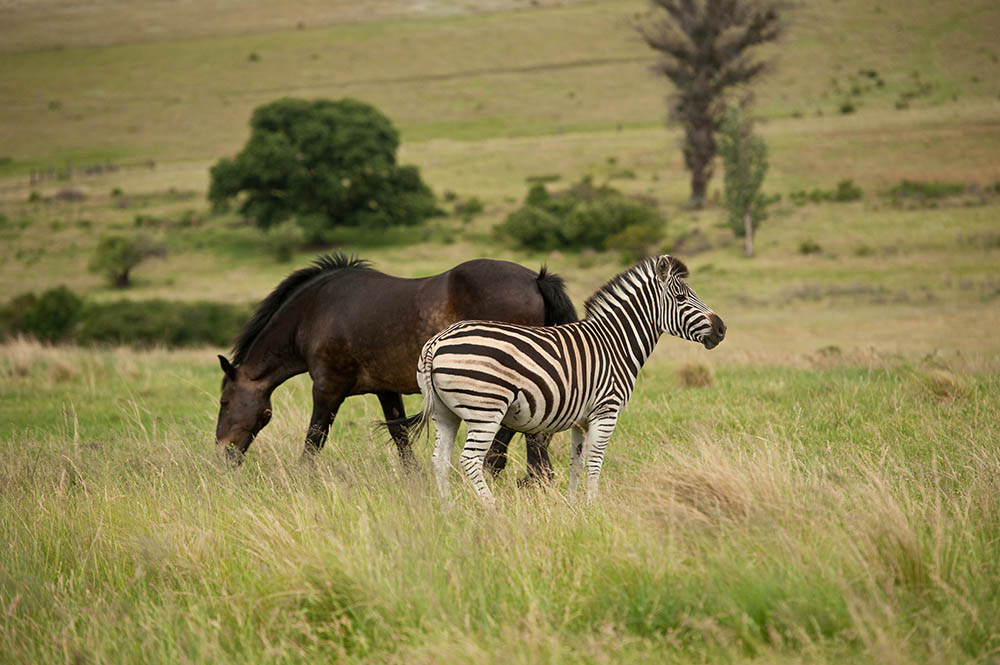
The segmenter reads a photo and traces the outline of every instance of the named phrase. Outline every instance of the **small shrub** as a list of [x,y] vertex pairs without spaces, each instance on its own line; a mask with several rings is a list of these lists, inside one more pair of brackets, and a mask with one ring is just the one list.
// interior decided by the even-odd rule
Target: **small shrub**
[[833,193],[832,200],[840,202],[845,202],[859,200],[862,198],[863,192],[860,187],[856,186],[851,179],[847,179],[839,181]]
[[287,263],[291,260],[296,249],[302,247],[305,237],[303,229],[293,221],[289,220],[269,228],[265,233],[266,242],[269,250],[274,258],[279,263]]
[[845,115],[853,113],[856,111],[856,107],[853,102],[849,100],[845,100],[839,107],[839,112]]
[[707,365],[700,363],[690,363],[681,367],[677,370],[677,374],[679,382],[684,388],[693,388],[706,387],[712,385],[714,381],[713,375],[710,369]]
[[806,255],[815,254],[822,251],[821,245],[810,239],[806,239],[799,244],[799,253]]
[[460,216],[464,221],[468,222],[475,216],[483,212],[485,207],[481,200],[474,196],[462,201],[457,202],[454,207],[455,214]]
[[533,185],[540,184],[542,185],[559,181],[561,178],[561,174],[543,174],[541,175],[537,175],[527,176],[525,179],[526,184]]

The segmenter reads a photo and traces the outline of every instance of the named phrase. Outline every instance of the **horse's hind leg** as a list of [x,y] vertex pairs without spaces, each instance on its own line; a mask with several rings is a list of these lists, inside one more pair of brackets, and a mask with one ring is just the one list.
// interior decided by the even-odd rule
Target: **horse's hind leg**
[[526,435],[527,467],[526,476],[518,482],[520,486],[529,486],[541,483],[549,483],[555,478],[548,452],[548,448],[552,435],[547,433]]
[[507,455],[509,444],[515,433],[512,429],[501,427],[493,441],[489,451],[486,454],[484,465],[486,470],[494,477],[498,476],[505,468],[507,461]]
[[419,465],[412,451],[406,428],[402,421],[406,417],[401,395],[394,392],[380,392],[376,393],[382,408],[389,432],[397,448],[403,466],[407,469],[418,469]]

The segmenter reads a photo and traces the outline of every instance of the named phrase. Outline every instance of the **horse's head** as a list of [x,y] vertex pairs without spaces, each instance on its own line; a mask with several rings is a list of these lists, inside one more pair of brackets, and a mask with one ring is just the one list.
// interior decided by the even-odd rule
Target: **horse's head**
[[233,366],[225,357],[220,355],[219,359],[224,375],[222,386],[216,434],[216,445],[219,452],[225,454],[227,461],[235,465],[242,462],[244,454],[257,434],[269,421],[271,416],[270,393],[262,383],[247,377],[240,367]]
[[656,259],[655,270],[657,278],[662,286],[665,305],[663,310],[664,318],[661,324],[663,331],[681,338],[702,343],[706,349],[713,349],[725,338],[726,326],[720,317],[699,299],[697,295],[684,280],[688,275],[688,270],[682,261],[668,255],[661,255]]

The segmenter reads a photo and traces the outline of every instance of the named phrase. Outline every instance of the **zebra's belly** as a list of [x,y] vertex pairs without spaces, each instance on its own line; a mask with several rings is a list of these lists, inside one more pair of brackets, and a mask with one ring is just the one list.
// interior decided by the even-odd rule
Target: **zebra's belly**
[[502,421],[503,425],[516,431],[529,434],[544,432],[552,433],[569,429],[576,419],[568,415],[560,418],[553,418],[553,414],[549,413],[543,408],[536,408],[533,412],[529,407],[528,402],[521,393],[511,404]]

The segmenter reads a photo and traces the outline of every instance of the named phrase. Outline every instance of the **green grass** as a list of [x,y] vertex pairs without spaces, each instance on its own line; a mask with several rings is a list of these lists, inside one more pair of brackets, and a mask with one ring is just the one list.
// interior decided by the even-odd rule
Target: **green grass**
[[[235,473],[216,463],[208,436],[218,372],[211,354],[72,351],[20,343],[4,347],[4,403],[15,406],[4,434],[0,529],[8,546],[0,573],[0,650],[18,660],[293,662],[338,657],[353,661],[405,662],[575,662],[691,660],[826,662],[962,662],[988,659],[997,647],[997,481],[1000,464],[994,441],[1000,418],[996,371],[893,362],[865,369],[842,363],[811,370],[717,364],[713,386],[686,390],[677,383],[674,364],[661,358],[648,367],[610,448],[599,502],[590,509],[564,500],[568,451],[563,436],[552,445],[558,478],[552,491],[520,491],[509,474],[498,481],[498,511],[484,513],[467,487],[450,507],[441,507],[429,480],[401,475],[391,445],[368,429],[378,412],[374,398],[349,400],[315,468],[296,464],[308,408],[305,381],[279,391],[274,421],[252,447],[248,463]],[[430,452],[423,441],[417,452],[425,464]]]

